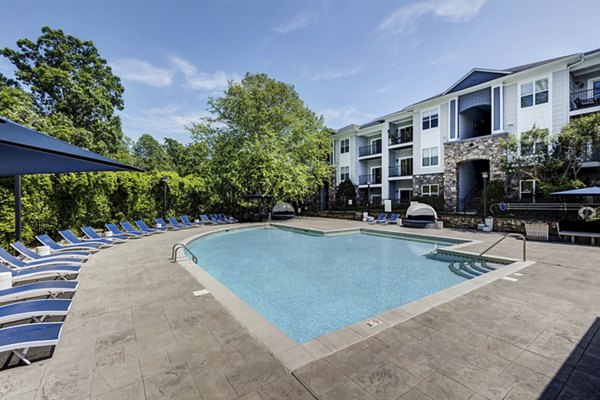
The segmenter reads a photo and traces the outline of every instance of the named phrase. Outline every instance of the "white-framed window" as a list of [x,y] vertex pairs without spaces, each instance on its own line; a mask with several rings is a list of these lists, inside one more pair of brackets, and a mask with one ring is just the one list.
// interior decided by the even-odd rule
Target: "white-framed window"
[[340,169],[340,183],[345,181],[350,179],[350,167],[348,166],[342,166]]
[[521,156],[524,157],[533,156],[531,155],[538,154],[544,152],[548,150],[546,145],[543,142],[537,141],[530,146],[521,146],[520,151]]
[[436,147],[424,148],[422,150],[422,166],[424,167],[435,166],[439,165],[439,149],[436,145]]
[[535,196],[536,188],[536,180],[520,180],[519,183],[519,195],[520,199],[523,199],[532,198]]
[[439,121],[438,110],[436,107],[435,109],[427,110],[428,111],[423,111],[421,115],[422,117],[422,130],[427,130],[433,128],[437,128],[439,124]]
[[346,139],[342,139],[340,142],[340,152],[341,154],[348,153],[350,150],[350,139],[348,138]]
[[438,196],[439,194],[439,185],[437,184],[428,184],[426,185],[422,185],[421,192],[423,197],[424,196]]
[[548,78],[538,80],[521,84],[521,108],[525,108],[530,107],[536,105],[547,103],[549,100]]

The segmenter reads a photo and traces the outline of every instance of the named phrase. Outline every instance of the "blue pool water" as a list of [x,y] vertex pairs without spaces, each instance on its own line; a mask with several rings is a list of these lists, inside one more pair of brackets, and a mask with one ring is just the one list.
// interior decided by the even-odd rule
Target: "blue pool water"
[[358,233],[332,236],[315,236],[286,230],[285,229],[245,229],[209,235],[188,245],[198,259],[198,264],[297,343],[302,343],[457,284],[466,280],[448,271],[448,263],[424,257],[434,248],[435,244]]

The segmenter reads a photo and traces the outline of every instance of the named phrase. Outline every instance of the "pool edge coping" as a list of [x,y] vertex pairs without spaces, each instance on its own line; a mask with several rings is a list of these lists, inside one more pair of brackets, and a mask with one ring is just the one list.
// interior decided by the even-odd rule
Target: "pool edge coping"
[[[282,364],[291,371],[328,356],[345,348],[360,342],[386,329],[390,328],[442,304],[455,299],[495,281],[509,276],[536,262],[533,261],[521,261],[504,257],[493,256],[485,258],[511,263],[473,279],[465,281],[412,302],[329,333],[302,344],[297,344],[252,307],[236,295],[232,291],[187,257],[183,257],[176,262],[189,272],[218,301],[256,338],[261,341]],[[464,247],[483,242],[478,240],[460,239],[445,236],[427,235],[416,233],[393,232],[388,230],[381,230],[374,227],[362,227],[324,230],[313,228],[297,227],[283,224],[273,223],[264,226],[282,227],[293,230],[317,233],[323,235],[370,232],[381,233],[402,238],[420,237],[424,241],[437,239],[462,242],[444,248],[444,252],[471,257],[479,254],[461,250]],[[228,226],[194,235],[178,242],[184,245],[208,235],[242,229],[260,229],[263,224],[242,224],[235,226]],[[369,329],[365,323],[374,320],[381,322]]]

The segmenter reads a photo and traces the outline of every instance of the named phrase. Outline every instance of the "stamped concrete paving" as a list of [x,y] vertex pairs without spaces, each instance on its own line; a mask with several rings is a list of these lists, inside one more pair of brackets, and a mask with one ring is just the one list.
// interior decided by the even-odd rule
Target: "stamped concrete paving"
[[[529,259],[542,261],[521,271],[522,276],[513,275],[514,281],[500,280],[379,333],[359,343],[291,372],[285,367],[211,296],[193,297],[192,292],[203,288],[184,269],[167,261],[172,244],[201,230],[215,229],[204,227],[145,238],[101,251],[85,265],[79,279],[81,283],[54,357],[29,366],[0,371],[0,398],[16,399],[343,399],[471,399],[600,398],[600,337],[598,333],[600,308],[600,248],[549,243],[529,243]],[[324,229],[364,226],[357,222],[306,218],[297,220],[291,224]],[[500,235],[444,230],[430,232],[485,241],[466,250],[481,250]],[[518,258],[521,243],[510,238],[493,250],[492,254]]]

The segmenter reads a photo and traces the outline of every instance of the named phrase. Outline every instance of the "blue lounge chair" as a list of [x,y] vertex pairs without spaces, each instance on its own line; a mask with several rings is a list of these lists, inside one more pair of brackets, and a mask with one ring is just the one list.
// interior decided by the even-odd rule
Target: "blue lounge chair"
[[384,225],[393,224],[397,224],[399,215],[398,213],[392,213],[391,217],[383,222],[380,222]]
[[221,221],[216,214],[210,214],[210,217],[212,221],[216,224],[222,224],[227,223],[222,221]]
[[135,234],[148,235],[152,234],[154,232],[148,232],[140,230],[137,229],[132,226],[130,222],[126,221],[121,221],[120,223],[127,233]]
[[190,221],[189,217],[185,215],[183,215],[179,217],[185,225],[190,226],[197,226],[195,227],[203,226],[203,223],[199,221],[198,222],[194,222]]
[[98,248],[109,247],[112,243],[111,241],[103,239],[93,240],[87,239],[83,240],[77,237],[72,231],[68,230],[62,230],[58,232],[65,240],[71,244],[79,245],[80,244],[84,244],[96,246]]
[[42,266],[57,265],[73,265],[80,266],[83,260],[79,260],[71,258],[57,258],[50,260],[35,260],[25,261],[17,258],[12,255],[2,248],[0,248],[0,260],[1,260],[19,270],[38,267]]
[[75,280],[71,280],[67,281],[63,280],[54,280],[50,281],[43,281],[24,284],[5,289],[0,290],[0,303],[12,302],[14,301],[44,296],[54,298],[60,295],[74,293],[77,289],[79,282]]
[[191,226],[187,226],[182,224],[177,221],[175,217],[169,217],[167,218],[171,225],[176,227],[180,229],[183,228],[188,228]]
[[227,223],[237,223],[240,222],[236,219],[232,217],[227,217],[223,214],[218,214],[218,217],[223,221]]
[[32,363],[26,358],[27,352],[30,348],[40,347],[55,346],[58,342],[63,324],[60,322],[50,322],[48,323],[29,324],[13,326],[0,329],[0,353],[10,351],[26,364],[28,365]]
[[26,246],[22,242],[18,241],[11,244],[12,247],[16,250],[23,256],[33,260],[50,260],[58,258],[68,258],[76,260],[87,260],[91,254],[88,252],[83,252],[73,251],[69,252],[65,251],[47,255],[41,255],[33,251]]
[[124,232],[119,229],[116,224],[110,223],[105,224],[105,225],[109,231],[116,235],[121,236],[125,236],[123,235],[133,238],[139,238],[145,235],[141,233],[136,233]]
[[85,244],[73,245],[74,244],[68,245],[60,245],[47,235],[45,234],[36,236],[36,239],[45,245],[49,247],[52,251],[61,252],[66,251],[81,250],[91,252],[97,252],[98,248],[95,246]]
[[378,217],[378,218],[368,222],[370,224],[374,224],[383,222],[387,220],[386,217],[386,213],[380,213]]
[[67,299],[43,299],[39,300],[31,300],[0,306],[0,326],[8,323],[30,319],[37,323],[44,322],[45,318],[51,316],[64,316],[68,314],[72,301]]
[[129,238],[126,236],[115,235],[111,236],[106,236],[104,237],[98,234],[91,226],[86,226],[88,227],[81,227],[82,232],[89,238],[95,240],[107,240],[112,242],[113,243],[120,243],[124,242]]
[[181,228],[178,228],[178,227],[166,222],[163,218],[155,218],[155,220],[157,223],[161,228],[163,227],[166,229],[170,229],[177,230]]
[[207,215],[203,214],[201,214],[200,217],[201,221],[206,224],[210,224],[215,225],[218,224],[214,222],[210,219],[209,219]]
[[165,232],[166,228],[150,228],[144,221],[140,219],[141,220],[135,220],[135,223],[140,230],[145,232],[154,233],[161,233]]
[[67,266],[63,265],[55,266],[42,266],[34,268],[23,269],[18,271],[13,270],[0,264],[0,272],[11,272],[13,283],[31,280],[50,278],[66,279],[67,276],[79,274],[80,266]]

